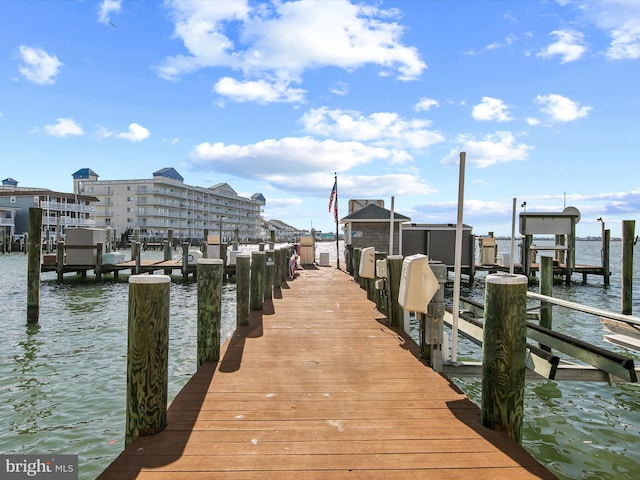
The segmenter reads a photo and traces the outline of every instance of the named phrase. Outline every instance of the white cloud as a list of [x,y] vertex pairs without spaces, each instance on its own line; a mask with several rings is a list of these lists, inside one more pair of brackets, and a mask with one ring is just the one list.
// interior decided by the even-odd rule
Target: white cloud
[[[331,2],[273,2],[250,5],[244,1],[222,2],[189,2],[182,0],[168,1],[175,24],[175,36],[183,41],[188,53],[167,58],[158,70],[160,77],[174,80],[184,74],[207,67],[227,67],[242,71],[245,79],[234,81],[238,85],[267,83],[278,84],[276,89],[253,89],[253,94],[266,93],[260,100],[265,104],[273,99],[293,101],[304,91],[294,89],[295,96],[273,96],[273,91],[289,92],[289,83],[299,83],[304,70],[329,66],[353,70],[368,64],[379,65],[384,75],[394,70],[401,81],[412,80],[420,76],[426,67],[415,47],[405,46],[401,41],[403,27],[393,20],[395,10],[383,10],[373,6],[355,5],[346,0],[335,0]],[[231,97],[246,101],[255,95]],[[220,88],[219,93],[224,95],[227,90]],[[227,86],[233,85],[226,79]]]
[[425,97],[421,97],[415,107],[416,112],[417,111],[428,111],[433,107],[439,107],[439,103],[437,100]]
[[337,82],[334,86],[330,88],[330,92],[334,94],[334,95],[343,96],[347,94],[348,94],[349,90],[348,84],[347,84],[343,82]]
[[373,176],[357,175],[353,176],[343,175],[339,177],[339,185],[342,190],[347,191],[351,197],[362,198],[371,198],[372,192],[375,192],[376,198],[389,196],[418,195],[426,195],[438,191],[429,185],[417,176],[409,174],[387,174],[385,175]]
[[393,160],[393,152],[383,148],[371,147],[358,142],[341,142],[330,139],[320,141],[310,137],[287,137],[278,140],[270,139],[247,145],[227,145],[221,142],[213,143],[204,142],[196,146],[190,153],[191,162],[197,168],[235,175],[241,177],[267,180],[271,181],[280,174],[295,176],[302,172],[308,175],[315,172],[336,171],[341,172],[375,160]]
[[98,20],[100,23],[109,24],[110,22],[110,15],[113,13],[117,13],[121,11],[121,0],[102,0],[98,8]]
[[334,109],[322,107],[305,113],[302,119],[305,131],[312,134],[335,138],[341,140],[350,140],[369,143],[374,146],[391,147],[398,149],[421,149],[443,141],[444,137],[439,133],[429,130],[430,122],[425,120],[405,120],[395,113],[385,112],[379,112],[366,116],[357,111]]
[[112,138],[110,137],[121,139],[128,140],[132,142],[138,142],[147,139],[150,135],[149,130],[142,126],[136,123],[131,123],[128,128],[128,131],[124,132],[116,132],[105,129],[104,128],[99,131],[98,135],[104,138]]
[[52,125],[48,125],[44,127],[44,132],[50,135],[59,137],[78,136],[85,134],[83,130],[79,124],[75,123],[73,119],[69,118],[58,118],[57,123]]
[[556,30],[550,33],[550,35],[557,37],[557,41],[551,44],[537,54],[538,57],[549,58],[557,55],[561,57],[561,63],[566,63],[578,60],[583,56],[587,49],[584,43],[584,35],[580,32],[569,30]]
[[567,122],[575,120],[579,118],[587,117],[592,107],[584,106],[580,106],[580,104],[564,96],[556,94],[549,94],[547,95],[537,95],[535,101],[541,105],[541,110],[549,116],[551,120],[556,121]]
[[511,35],[510,35],[506,37],[505,38],[503,42],[495,42],[488,45],[486,47],[487,50],[494,50],[500,48],[506,47],[511,45],[515,42],[516,38],[515,36]]
[[494,120],[500,122],[506,122],[513,119],[509,116],[509,108],[502,100],[491,97],[484,96],[480,104],[474,106],[472,110],[472,115],[475,120],[480,121],[489,121]]
[[459,160],[459,151],[465,151],[467,163],[475,165],[480,168],[484,168],[495,164],[526,160],[528,157],[528,152],[534,147],[521,143],[517,143],[513,133],[506,131],[499,131],[494,134],[489,134],[478,140],[471,135],[460,135],[458,139],[461,148],[452,149],[449,154],[441,160],[441,164],[457,164]]
[[635,59],[640,58],[640,3],[636,0],[593,0],[589,2],[565,2],[569,5],[574,5],[579,9],[581,18],[590,22],[598,28],[606,31],[611,38],[610,44],[605,53],[607,57],[612,60]]
[[637,17],[629,20],[619,27],[611,30],[610,34],[612,38],[611,43],[606,53],[607,57],[613,60],[632,59],[636,59],[640,58],[640,21]]
[[19,50],[20,56],[22,63],[19,67],[19,72],[28,80],[42,85],[55,83],[55,78],[59,72],[60,68],[63,64],[56,56],[50,55],[44,50],[39,48],[20,45]]
[[238,102],[277,103],[286,103],[301,102],[304,98],[304,90],[290,87],[289,82],[271,83],[265,80],[249,81],[238,81],[229,77],[223,77],[214,86],[215,92]]

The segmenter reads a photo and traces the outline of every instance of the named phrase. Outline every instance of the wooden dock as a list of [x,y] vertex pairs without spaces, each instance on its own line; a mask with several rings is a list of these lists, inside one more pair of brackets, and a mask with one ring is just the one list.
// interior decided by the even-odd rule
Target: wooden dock
[[203,365],[169,406],[168,427],[158,435],[136,438],[100,476],[100,480],[147,479],[165,480],[184,479],[341,479],[345,478],[406,479],[556,479],[510,437],[479,425],[479,409],[446,379],[423,364],[418,358],[418,346],[405,334],[388,327],[385,319],[350,276],[335,268],[309,267],[275,291],[274,300],[265,302],[262,312],[252,312],[250,326],[239,328],[223,346],[219,363]]

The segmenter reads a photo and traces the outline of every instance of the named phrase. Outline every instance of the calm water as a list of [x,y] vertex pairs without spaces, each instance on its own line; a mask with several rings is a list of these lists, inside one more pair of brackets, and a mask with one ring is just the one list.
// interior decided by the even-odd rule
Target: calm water
[[[127,283],[108,281],[103,283],[66,281],[58,286],[53,273],[42,275],[40,324],[32,327],[26,325],[26,255],[18,253],[0,256],[0,286],[3,324],[0,347],[0,453],[34,453],[79,454],[81,479],[94,479],[123,449],[126,366]],[[527,384],[524,446],[563,479],[640,479],[640,453],[637,446],[640,435],[640,389],[638,385],[537,381]],[[171,285],[171,301],[169,395],[173,398],[195,370],[196,286]],[[588,284],[556,285],[553,291],[555,296],[615,311],[620,311],[620,242],[611,244],[612,286],[604,287],[601,277],[590,277]],[[597,318],[584,314],[573,314],[556,307],[553,328],[616,351],[628,352],[603,341],[603,331]],[[225,285],[223,315],[223,339],[229,336],[235,325],[235,289]],[[600,264],[600,242],[578,242],[578,263]],[[479,359],[478,348],[460,339],[459,359]],[[475,402],[480,398],[480,381],[466,380],[458,383]],[[463,288],[463,295],[481,298],[484,286],[477,284],[471,288]],[[637,253],[634,284],[640,290],[640,259]],[[322,244],[319,248],[330,253],[333,262],[336,255],[335,244]],[[639,296],[634,294],[634,314],[640,314]],[[509,241],[499,247],[506,252]]]

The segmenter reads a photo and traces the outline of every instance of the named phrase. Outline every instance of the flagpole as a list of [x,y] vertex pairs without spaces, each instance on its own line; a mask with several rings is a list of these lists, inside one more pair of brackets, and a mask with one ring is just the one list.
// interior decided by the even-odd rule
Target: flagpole
[[335,182],[336,187],[335,200],[335,207],[334,214],[336,229],[336,239],[337,269],[340,269],[340,261],[339,240],[339,236],[338,213],[338,199],[337,178],[337,174],[338,173],[334,172]]

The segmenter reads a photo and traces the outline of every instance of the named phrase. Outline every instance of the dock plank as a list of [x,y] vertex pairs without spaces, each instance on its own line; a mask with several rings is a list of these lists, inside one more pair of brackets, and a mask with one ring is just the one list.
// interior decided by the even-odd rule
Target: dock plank
[[405,333],[391,329],[365,293],[348,275],[334,268],[308,268],[296,279],[287,283],[273,302],[267,302],[262,312],[252,312],[249,326],[239,328],[222,348],[220,363],[203,365],[177,396],[169,408],[167,429],[157,435],[137,438],[100,476],[101,480],[137,478],[147,480],[184,479],[308,479],[369,478],[373,479],[422,478],[455,479],[549,479],[556,478],[514,441],[479,424],[479,409],[444,377],[422,364],[415,344]]

